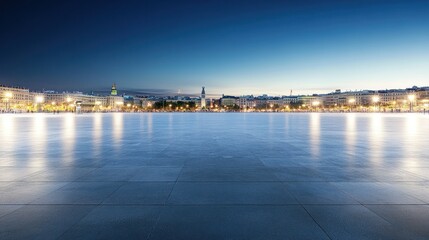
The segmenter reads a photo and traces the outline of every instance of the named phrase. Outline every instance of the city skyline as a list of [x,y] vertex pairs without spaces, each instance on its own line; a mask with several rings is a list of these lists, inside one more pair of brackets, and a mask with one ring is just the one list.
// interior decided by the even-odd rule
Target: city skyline
[[[295,92],[291,89],[287,92],[277,95],[264,93],[258,94],[249,93],[237,94],[231,93],[233,94],[217,93],[209,92],[206,94],[208,98],[220,98],[223,96],[235,96],[239,97],[250,96],[267,96],[274,97],[297,96],[309,96],[326,95],[338,92],[344,93],[363,92],[367,91],[371,92],[392,91],[408,90],[413,91],[412,88],[421,88],[428,89],[429,85],[421,86],[412,85],[402,88],[397,87],[395,88],[367,89],[344,89],[340,88],[334,89],[326,89],[325,91],[304,93],[300,92]],[[112,84],[117,88],[118,95],[127,96],[144,96],[167,97],[181,96],[192,97],[198,97],[202,94],[195,89],[201,89],[201,87],[194,87],[194,93],[187,93],[180,90],[176,92],[160,89],[137,89],[121,88],[116,82]],[[54,88],[34,89],[28,88],[24,86],[10,85],[4,84],[0,82],[0,87],[18,88],[25,89],[35,93],[44,93],[48,92],[59,93],[81,93],[93,95],[110,95],[112,85],[109,89],[107,84],[103,89],[90,89],[86,90],[82,89],[59,89],[55,90]],[[203,88],[207,88],[204,85]]]
[[237,111],[296,111],[347,111],[374,112],[385,111],[393,112],[410,111],[422,111],[424,114],[429,106],[429,86],[419,87],[415,86],[403,89],[370,90],[356,91],[342,91],[338,89],[332,92],[321,94],[300,95],[294,94],[278,96],[266,95],[228,95],[214,96],[206,93],[204,85],[201,89],[199,96],[182,94],[164,95],[146,95],[135,92],[122,93],[114,82],[108,94],[106,91],[86,93],[78,91],[64,91],[60,92],[50,91],[36,92],[26,88],[5,86],[0,84],[0,110],[8,112],[22,112],[45,111],[49,112],[64,111],[88,112],[111,111],[181,111]]
[[427,56],[429,54],[428,11],[429,5],[428,1],[326,1],[322,2],[306,1],[301,3],[272,1],[230,2],[217,1],[200,3],[196,2],[130,2],[126,5],[117,3],[80,2],[47,4],[41,1],[4,4],[1,23],[2,31],[0,50],[0,82],[10,85],[17,85],[39,90],[45,89],[62,90],[66,89],[86,91],[104,89],[105,83],[117,82],[122,89],[174,93],[180,91],[187,94],[199,93],[195,86],[206,86],[211,93],[222,94],[288,95],[291,89],[297,94],[325,93],[336,89],[351,90],[404,88],[414,85],[427,86],[429,72]]

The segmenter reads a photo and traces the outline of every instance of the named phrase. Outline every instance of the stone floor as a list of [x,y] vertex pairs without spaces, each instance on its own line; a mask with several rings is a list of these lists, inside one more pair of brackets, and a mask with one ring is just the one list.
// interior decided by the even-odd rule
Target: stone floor
[[429,152],[427,146],[429,139],[429,116],[409,114],[263,114],[118,114],[61,115],[0,115],[0,239],[265,239],[429,239]]

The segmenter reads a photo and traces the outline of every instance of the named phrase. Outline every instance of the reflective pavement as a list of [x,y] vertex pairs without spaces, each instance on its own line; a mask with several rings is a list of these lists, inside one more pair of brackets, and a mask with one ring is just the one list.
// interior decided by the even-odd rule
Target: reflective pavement
[[398,114],[242,113],[152,113],[131,114],[121,113],[103,114],[75,114],[10,114],[0,115],[0,239],[260,239],[429,239],[429,115],[417,114]]

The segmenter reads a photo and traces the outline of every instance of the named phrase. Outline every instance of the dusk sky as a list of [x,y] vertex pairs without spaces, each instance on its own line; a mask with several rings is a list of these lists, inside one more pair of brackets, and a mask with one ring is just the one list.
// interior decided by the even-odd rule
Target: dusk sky
[[329,92],[339,88],[347,90],[399,88],[429,85],[429,1],[344,1],[128,1],[12,1],[0,3],[0,84],[21,86],[36,90],[46,89],[63,90],[108,90],[113,82],[117,83],[119,89],[154,90],[189,93],[198,93],[203,85],[209,94],[253,94],[288,95],[291,89],[295,93]]

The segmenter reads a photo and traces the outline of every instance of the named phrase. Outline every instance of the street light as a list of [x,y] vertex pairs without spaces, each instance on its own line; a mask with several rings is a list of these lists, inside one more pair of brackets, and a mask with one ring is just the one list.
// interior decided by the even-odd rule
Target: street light
[[44,97],[42,96],[36,96],[35,98],[35,102],[39,104],[42,103],[43,103],[44,99]]
[[319,101],[313,101],[311,104],[312,106],[316,108],[316,112],[317,111],[317,107],[321,104],[320,103]]
[[13,96],[14,95],[10,92],[5,92],[4,97],[5,95],[6,105],[6,109],[7,111],[10,107],[9,101]]
[[416,96],[414,95],[408,95],[408,99],[410,103],[410,109],[409,107],[411,113],[413,110],[413,103],[415,100]]
[[44,102],[44,97],[41,95],[37,95],[39,96],[35,96],[35,102],[37,110],[38,111],[42,110],[41,109],[40,107],[39,109],[39,104],[42,105],[40,104]]
[[374,112],[376,108],[376,104],[380,101],[380,97],[378,96],[374,96],[373,95],[372,100],[374,104]]
[[354,110],[353,109],[353,107],[354,103],[355,105],[356,99],[352,98],[348,100],[348,102],[350,106],[350,111]]

